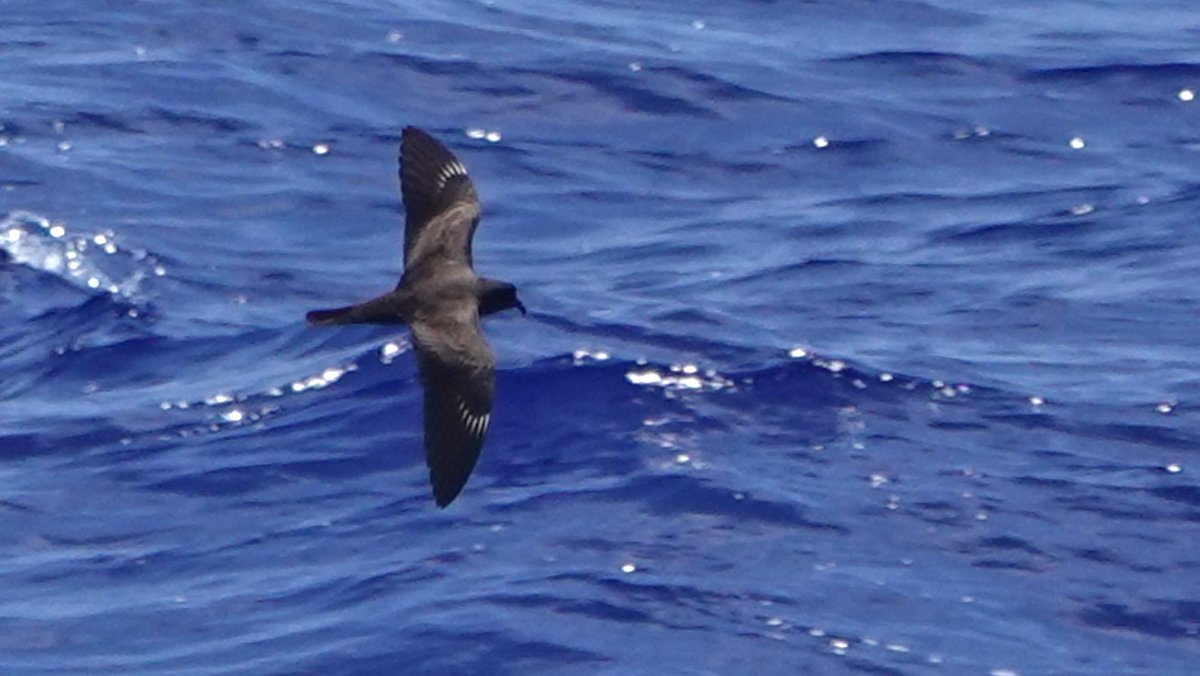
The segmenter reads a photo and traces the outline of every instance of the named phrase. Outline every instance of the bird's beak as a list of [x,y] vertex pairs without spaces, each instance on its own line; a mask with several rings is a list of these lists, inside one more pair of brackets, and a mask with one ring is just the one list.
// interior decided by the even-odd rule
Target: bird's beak
[[523,317],[527,315],[527,311],[525,306],[518,300],[516,302],[516,306],[520,311]]

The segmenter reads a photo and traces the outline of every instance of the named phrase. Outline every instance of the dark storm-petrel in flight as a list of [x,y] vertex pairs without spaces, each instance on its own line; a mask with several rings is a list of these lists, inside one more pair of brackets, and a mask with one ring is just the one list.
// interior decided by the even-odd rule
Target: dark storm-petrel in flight
[[403,276],[394,290],[371,300],[344,308],[308,312],[306,320],[315,325],[360,323],[375,324],[407,324],[411,330],[424,390],[424,444],[434,497],[439,507],[445,507],[460,493],[477,461],[489,423],[495,384],[495,358],[481,331],[480,317],[507,309],[525,310],[512,284],[477,276],[472,267],[472,239],[481,217],[480,203],[464,165],[443,145],[421,129],[406,126],[401,136],[399,177],[406,214]]

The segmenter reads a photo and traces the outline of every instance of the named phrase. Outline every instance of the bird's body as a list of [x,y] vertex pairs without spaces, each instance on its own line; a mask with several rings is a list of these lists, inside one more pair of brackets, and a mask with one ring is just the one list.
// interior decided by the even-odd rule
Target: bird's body
[[495,383],[495,356],[482,335],[480,316],[514,308],[524,312],[513,285],[478,276],[473,269],[471,242],[480,218],[480,205],[465,167],[441,144],[420,129],[406,127],[402,136],[400,162],[401,190],[406,212],[405,271],[395,290],[355,306],[307,313],[308,322],[318,325],[356,323],[407,324],[411,329],[424,391],[424,427],[426,457],[436,503],[443,508],[458,495],[474,467],[489,423]]

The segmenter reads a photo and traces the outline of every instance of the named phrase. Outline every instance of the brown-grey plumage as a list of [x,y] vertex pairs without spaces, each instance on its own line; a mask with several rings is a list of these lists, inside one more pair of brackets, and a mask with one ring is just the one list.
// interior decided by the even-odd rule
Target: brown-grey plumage
[[412,332],[424,394],[424,444],[435,501],[443,508],[456,498],[476,464],[489,423],[495,385],[495,358],[481,331],[479,320],[483,315],[514,308],[526,312],[511,284],[477,276],[473,269],[472,240],[480,219],[480,203],[464,165],[443,145],[416,127],[406,127],[402,135],[399,172],[406,219],[404,250],[405,271],[395,290],[360,304],[344,308],[308,312],[308,322],[320,325],[353,323],[408,324]]

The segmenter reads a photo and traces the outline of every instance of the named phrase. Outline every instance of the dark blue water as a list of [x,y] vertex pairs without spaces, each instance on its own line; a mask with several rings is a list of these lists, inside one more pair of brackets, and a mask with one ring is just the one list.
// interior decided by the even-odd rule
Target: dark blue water
[[[1200,99],[1200,19],[1193,2],[648,2],[342,2],[151,3],[52,1],[2,4],[0,46],[0,342],[0,674],[547,674],[1193,674],[1200,655]],[[484,456],[461,498],[444,512],[432,506],[420,444],[420,389],[405,332],[378,327],[306,328],[304,311],[362,299],[393,286],[400,270],[401,215],[395,176],[396,141],[404,124],[430,128],[469,165],[485,205],[475,256],[480,273],[515,281],[532,313],[490,318],[485,329],[499,357],[498,396]]]

